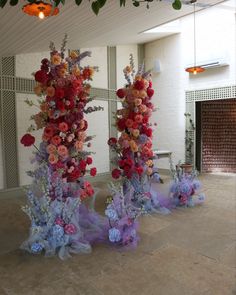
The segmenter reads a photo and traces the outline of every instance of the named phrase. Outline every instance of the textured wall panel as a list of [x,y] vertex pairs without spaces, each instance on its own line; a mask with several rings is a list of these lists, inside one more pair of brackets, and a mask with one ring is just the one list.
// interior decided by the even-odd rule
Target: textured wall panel
[[15,100],[15,93],[12,91],[2,91],[2,127],[3,135],[2,133],[3,143],[3,152],[5,167],[5,175],[6,187],[9,188],[17,187],[19,184],[18,180],[17,161],[17,156],[16,133],[16,123]]
[[1,73],[2,75],[13,76],[15,75],[15,57],[13,56],[9,56],[11,57],[2,57],[2,73]]

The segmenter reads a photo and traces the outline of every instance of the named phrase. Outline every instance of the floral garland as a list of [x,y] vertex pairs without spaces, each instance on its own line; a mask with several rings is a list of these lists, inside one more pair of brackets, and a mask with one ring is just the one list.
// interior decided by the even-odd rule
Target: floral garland
[[[93,73],[98,68],[80,66],[80,60],[90,55],[90,51],[79,54],[71,50],[69,57],[64,58],[66,39],[65,35],[60,52],[56,50],[54,44],[50,43],[50,59],[44,58],[41,62],[41,68],[34,75],[37,84],[34,89],[35,93],[38,97],[40,112],[32,116],[34,123],[29,127],[29,132],[43,128],[42,141],[34,156],[39,167],[33,172],[28,172],[33,178],[33,182],[27,194],[29,203],[22,209],[29,215],[32,224],[29,238],[21,247],[32,253],[38,253],[44,249],[47,255],[55,254],[58,249],[60,258],[68,256],[70,252],[89,251],[90,245],[83,238],[79,223],[79,207],[82,200],[95,194],[90,182],[84,180],[84,176],[89,170],[91,176],[96,176],[96,167],[89,168],[93,161],[88,151],[84,150],[84,146],[90,147],[92,137],[86,134],[88,124],[84,117],[84,113],[92,112],[103,108],[97,107],[90,107],[86,109],[86,105],[91,99],[89,95],[90,87],[88,81],[92,79]],[[28,132],[21,138],[21,143],[26,146],[34,144],[35,138]],[[25,100],[29,106],[35,105],[33,101]]]

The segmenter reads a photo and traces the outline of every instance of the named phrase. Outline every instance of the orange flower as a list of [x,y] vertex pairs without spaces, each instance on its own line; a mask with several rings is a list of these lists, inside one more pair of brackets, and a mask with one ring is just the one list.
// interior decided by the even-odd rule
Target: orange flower
[[78,137],[79,141],[84,141],[86,137],[86,133],[84,132],[78,132]]
[[53,97],[55,94],[55,88],[53,86],[49,86],[48,88],[47,86],[46,93],[49,97]]
[[43,112],[47,112],[48,110],[48,104],[45,102],[41,104],[40,107],[41,111]]
[[52,56],[51,59],[51,63],[55,65],[59,65],[61,62],[61,57],[58,55],[56,54]]
[[51,143],[57,146],[58,145],[61,143],[61,137],[58,135],[56,135],[51,138]]
[[139,95],[139,91],[135,89],[133,89],[132,92],[132,96],[138,97]]
[[144,99],[147,95],[147,92],[144,90],[143,90],[139,91],[139,93],[140,97]]
[[78,140],[78,141],[75,142],[75,147],[77,151],[82,151],[83,149],[83,142]]
[[49,144],[46,149],[49,154],[54,154],[57,150],[56,146],[52,144]]
[[68,150],[66,146],[63,145],[59,145],[61,146],[58,146],[57,150],[58,154],[62,157],[67,157],[68,155]]
[[49,154],[48,160],[50,164],[56,164],[58,161],[58,157],[54,154]]
[[142,104],[142,100],[140,99],[135,99],[134,102],[135,106],[140,106]]
[[61,122],[58,127],[61,132],[65,132],[68,131],[68,124],[64,122]]
[[133,140],[132,139],[129,143],[130,147],[133,153],[134,152],[138,152],[138,147],[135,141]]
[[76,59],[78,57],[78,53],[75,51],[73,50],[70,52],[70,56],[72,59]]
[[138,137],[140,133],[141,132],[137,129],[134,129],[132,132],[132,133],[134,137]]
[[147,109],[146,105],[142,104],[139,106],[139,110],[141,113],[145,113],[147,110]]
[[127,119],[125,123],[128,128],[131,128],[133,124],[133,120],[131,119]]

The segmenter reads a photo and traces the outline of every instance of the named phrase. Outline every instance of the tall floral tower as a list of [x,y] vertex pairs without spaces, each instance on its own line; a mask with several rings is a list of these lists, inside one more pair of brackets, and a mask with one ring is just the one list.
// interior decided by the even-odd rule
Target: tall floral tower
[[[90,183],[83,178],[88,171],[94,177],[96,173],[96,168],[91,166],[93,160],[90,156],[91,152],[84,149],[90,146],[91,137],[86,132],[88,124],[84,117],[84,113],[95,111],[100,107],[86,108],[87,103],[91,100],[89,95],[90,89],[89,83],[96,68],[92,67],[81,67],[80,62],[83,58],[90,56],[90,52],[79,53],[72,51],[65,59],[66,36],[59,51],[57,51],[53,43],[50,44],[50,58],[43,58],[40,68],[34,75],[36,82],[35,93],[38,97],[40,112],[32,116],[34,123],[20,141],[26,146],[34,144],[35,138],[29,133],[36,129],[43,129],[42,140],[35,153],[35,160],[38,168],[28,174],[34,179],[27,192],[28,204],[22,208],[29,216],[31,221],[30,236],[20,247],[32,253],[39,253],[44,250],[47,256],[58,253],[61,258],[67,257],[70,253],[87,252],[91,250],[89,240],[80,225],[81,216],[80,212],[81,202],[86,198],[93,196],[94,191]],[[33,105],[34,102],[27,100],[28,105]]]
[[[135,72],[132,54],[130,60],[130,65],[125,68],[124,73],[127,83],[124,88],[118,89],[116,93],[121,100],[122,104],[122,108],[118,110],[115,115],[115,122],[117,129],[120,133],[119,138],[110,138],[108,144],[115,153],[115,156],[113,160],[115,167],[112,172],[112,178],[121,180],[121,190],[112,188],[113,196],[107,209],[106,214],[110,220],[111,227],[109,237],[111,242],[122,243],[127,239],[123,237],[123,232],[134,226],[130,231],[129,242],[137,241],[134,231],[137,216],[141,213],[152,212],[154,211],[164,213],[169,213],[169,211],[165,206],[167,203],[161,196],[157,189],[156,183],[161,181],[157,168],[154,164],[155,157],[152,148],[152,138],[153,130],[150,122],[150,118],[154,110],[154,106],[152,100],[154,93],[152,86],[151,76],[150,72],[144,72],[142,65],[136,74]],[[128,220],[124,227],[122,220],[128,217]]]

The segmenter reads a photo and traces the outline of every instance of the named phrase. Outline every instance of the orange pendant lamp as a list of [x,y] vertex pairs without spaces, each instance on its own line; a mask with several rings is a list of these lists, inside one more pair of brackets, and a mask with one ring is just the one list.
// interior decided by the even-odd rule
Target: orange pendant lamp
[[188,71],[186,72],[191,73],[195,75],[198,73],[204,72],[206,70],[200,66],[197,66],[196,63],[196,22],[195,17],[196,19],[195,10],[195,2],[194,4],[194,66],[186,68],[185,71]]
[[43,19],[50,16],[56,15],[60,12],[59,11],[58,7],[53,7],[53,5],[49,3],[46,3],[42,1],[35,1],[31,3],[29,3],[27,4],[22,7],[23,12],[31,16],[36,16],[40,18],[41,19]]

